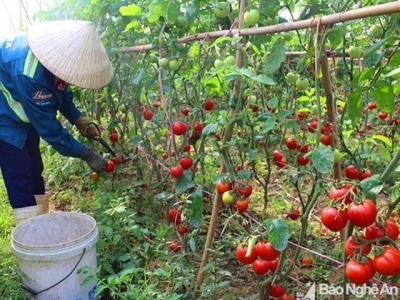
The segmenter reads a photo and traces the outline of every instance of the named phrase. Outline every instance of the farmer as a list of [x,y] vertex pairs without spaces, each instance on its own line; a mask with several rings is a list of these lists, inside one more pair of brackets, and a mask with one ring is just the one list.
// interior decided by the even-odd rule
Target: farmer
[[53,21],[33,25],[26,34],[20,34],[10,39],[0,42],[0,166],[10,203],[12,207],[16,223],[48,211],[48,198],[45,193],[45,184],[42,176],[43,164],[39,147],[40,137],[44,140],[63,156],[82,158],[94,172],[102,172],[107,162],[101,155],[76,140],[61,124],[57,119],[59,111],[70,123],[75,125],[83,136],[93,138],[100,135],[96,125],[82,115],[72,101],[73,97],[69,84],[83,88],[99,89],[107,85],[112,79],[113,69],[104,47],[92,23],[84,21]]

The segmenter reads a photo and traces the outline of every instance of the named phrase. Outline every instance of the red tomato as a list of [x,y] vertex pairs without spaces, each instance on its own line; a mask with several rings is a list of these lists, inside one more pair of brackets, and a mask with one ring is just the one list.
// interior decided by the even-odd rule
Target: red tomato
[[[345,252],[347,256],[351,256],[358,253],[358,250],[366,243],[364,243],[359,239],[365,239],[365,237],[363,236],[358,237],[353,235],[348,238],[345,243]],[[370,252],[372,248],[372,244],[366,244],[362,249],[362,255],[366,255]]]
[[180,241],[170,240],[172,241],[168,242],[169,248],[169,250],[176,253],[181,251],[182,247],[182,243]]
[[320,137],[320,142],[326,146],[328,146],[332,144],[332,140],[333,138],[332,134],[322,134]]
[[177,166],[171,168],[170,171],[171,176],[175,178],[180,178],[183,174],[183,169],[181,165],[177,165]]
[[214,104],[214,100],[210,99],[206,99],[206,100],[203,105],[204,110],[209,111],[213,109],[215,102]]
[[299,155],[297,158],[297,162],[298,164],[303,166],[306,165],[310,162],[310,158],[303,155]]
[[318,121],[314,120],[313,122],[307,124],[307,129],[310,133],[314,133],[318,126]]
[[267,273],[270,269],[271,262],[258,258],[252,264],[253,270],[259,275],[263,275]]
[[308,153],[309,151],[309,149],[310,145],[308,144],[303,144],[305,145],[300,145],[298,148],[298,150],[302,153]]
[[192,149],[191,148],[190,144],[185,144],[184,149],[183,147],[183,151],[188,152]]
[[163,159],[167,159],[169,157],[168,153],[164,152],[163,154],[162,152],[162,157]]
[[186,226],[178,225],[177,226],[177,230],[180,235],[183,235],[187,233],[188,232],[188,228]]
[[308,257],[304,257],[301,261],[301,263],[302,267],[307,268],[311,268],[313,263],[313,262],[312,258]]
[[297,220],[300,216],[300,211],[297,209],[293,209],[292,212],[288,213],[287,217],[291,219],[292,220]]
[[[371,225],[366,228],[365,233],[365,237],[367,240],[371,240],[383,237],[387,235],[390,238],[394,241],[398,240],[399,234],[399,229],[396,223],[393,219],[389,219],[385,221],[385,226],[378,226],[375,221],[372,225]],[[385,233],[386,230],[386,235]]]
[[284,295],[285,293],[285,288],[278,284],[273,284],[270,289],[270,296],[277,298],[278,298]]
[[373,224],[374,223],[377,216],[377,209],[375,204],[372,200],[366,199],[361,203],[360,204],[356,203],[351,203],[348,208],[347,213],[348,218],[355,226],[362,227],[366,227]]
[[360,175],[359,175],[358,179],[361,181],[372,176],[372,174],[371,170],[367,169],[366,169],[362,171],[360,171]]
[[105,172],[110,173],[114,171],[115,165],[113,161],[111,160],[109,161],[108,161],[106,166],[105,168]]
[[180,224],[181,222],[181,213],[175,208],[171,208],[169,211],[169,221],[174,224]]
[[321,128],[321,133],[323,134],[331,132],[333,128],[333,124],[331,123],[326,123],[322,125]]
[[172,124],[172,130],[174,134],[179,136],[180,135],[184,135],[187,131],[187,125],[184,123],[180,121],[177,121]]
[[252,184],[243,180],[238,180],[235,185],[235,189],[236,193],[237,193],[245,198],[249,198],[252,193],[252,188],[253,190]]
[[202,132],[203,128],[203,124],[200,122],[196,121],[194,124],[194,127],[193,132],[198,134]]
[[358,285],[361,285],[367,283],[373,277],[375,272],[372,260],[370,258],[364,257],[362,258],[366,259],[366,263],[362,263],[357,261],[356,258],[352,258],[346,265],[345,270],[347,278],[352,282]]
[[273,151],[273,156],[275,161],[281,161],[283,159],[283,155],[280,151],[276,150]]
[[192,158],[188,156],[185,156],[180,159],[180,165],[181,165],[183,169],[188,169],[192,167],[193,163],[193,162]]
[[350,191],[351,189],[356,195],[357,193],[357,191],[355,187],[353,189],[353,185],[349,183],[348,183],[343,186],[338,188],[337,188],[334,186],[331,187],[329,191],[329,196],[334,202],[338,200],[341,201],[343,201],[344,196],[345,198],[345,202],[346,204],[350,204],[352,201],[353,196]]
[[279,263],[279,258],[277,258],[271,261],[271,263],[270,268],[271,272],[275,272],[277,270]]
[[190,110],[190,109],[191,108],[187,107],[182,109],[180,114],[183,115],[187,116],[189,114]]
[[345,172],[346,177],[349,179],[357,179],[359,178],[361,173],[360,172],[354,165],[350,165],[346,167],[344,172]]
[[281,252],[273,248],[272,244],[263,240],[259,240],[254,247],[255,252],[259,255],[258,256],[265,260],[271,261],[279,257],[280,253]]
[[144,116],[142,117],[146,120],[150,120],[152,119],[154,115],[153,111],[149,110],[145,110],[142,115]]
[[238,244],[236,248],[236,256],[239,261],[244,264],[251,264],[256,260],[258,256],[256,251],[253,249],[249,257],[246,257],[247,249],[248,249],[247,245]]
[[373,260],[373,266],[377,272],[383,275],[390,276],[394,276],[400,273],[400,251],[396,248],[392,246],[387,246],[383,248],[383,252],[380,254],[375,256]]
[[286,141],[286,145],[288,148],[289,149],[293,150],[297,149],[297,145],[298,145],[296,140],[295,139],[291,137],[292,138],[288,138]]
[[382,120],[386,119],[388,115],[386,112],[380,111],[378,114],[378,118]]
[[114,143],[118,141],[119,139],[118,133],[117,132],[113,132],[109,135],[109,139]]
[[229,181],[227,181],[219,180],[216,185],[216,189],[218,193],[222,195],[223,193],[232,189],[232,183]]
[[289,295],[285,293],[280,299],[281,300],[296,300],[296,297],[292,295]]
[[245,212],[248,208],[249,203],[247,199],[238,199],[240,200],[236,200],[233,204],[233,209],[239,213],[241,213]]
[[370,110],[372,110],[376,108],[377,106],[376,102],[370,102],[367,104],[367,108]]
[[325,227],[326,227],[332,231],[337,232],[341,230],[346,226],[348,219],[346,211],[342,210],[338,210],[336,207],[332,207],[328,206],[329,207],[324,207],[321,211],[320,215],[321,221]]
[[279,161],[275,161],[275,165],[276,164],[278,168],[282,168],[286,166],[287,164],[287,162],[285,158],[283,158]]

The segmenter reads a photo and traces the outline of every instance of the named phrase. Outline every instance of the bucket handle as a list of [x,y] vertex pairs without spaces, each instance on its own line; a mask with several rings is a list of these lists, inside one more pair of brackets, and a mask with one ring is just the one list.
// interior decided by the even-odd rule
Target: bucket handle
[[20,285],[22,289],[34,296],[35,296],[52,288],[63,282],[65,280],[73,273],[81,261],[86,251],[86,247],[85,249],[84,247],[81,255],[78,261],[74,267],[70,272],[68,275],[67,275],[62,279],[56,283],[47,288],[44,289],[38,292],[35,291],[35,290],[24,284],[22,284]]

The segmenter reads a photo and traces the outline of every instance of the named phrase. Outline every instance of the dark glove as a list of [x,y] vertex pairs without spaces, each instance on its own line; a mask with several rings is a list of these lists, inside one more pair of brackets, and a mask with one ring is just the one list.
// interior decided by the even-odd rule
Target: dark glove
[[107,164],[107,160],[106,160],[99,154],[92,149],[88,147],[85,146],[81,156],[82,160],[86,161],[91,169],[95,172],[100,173],[104,170]]
[[82,136],[94,139],[97,137],[100,137],[101,134],[97,125],[93,122],[87,118],[83,116],[80,116],[74,124],[78,129]]

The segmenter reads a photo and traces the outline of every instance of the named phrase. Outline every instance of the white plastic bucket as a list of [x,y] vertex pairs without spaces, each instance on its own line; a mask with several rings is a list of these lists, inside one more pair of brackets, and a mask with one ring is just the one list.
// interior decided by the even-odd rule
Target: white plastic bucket
[[78,274],[78,269],[89,266],[94,274],[97,268],[96,245],[98,238],[98,230],[95,219],[83,213],[67,212],[57,212],[34,217],[21,223],[13,229],[11,242],[14,255],[18,258],[19,268],[22,276],[24,288],[32,291],[32,299],[43,300],[88,300],[97,299],[94,295],[96,284],[94,280],[88,284],[81,286],[88,274]]

